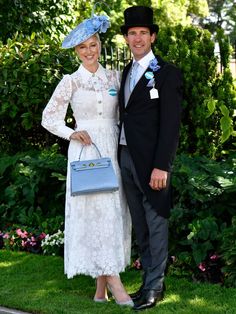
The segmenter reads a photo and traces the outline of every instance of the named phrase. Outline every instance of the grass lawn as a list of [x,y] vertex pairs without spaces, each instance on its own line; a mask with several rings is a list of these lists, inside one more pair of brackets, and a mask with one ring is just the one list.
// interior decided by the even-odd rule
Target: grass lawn
[[[95,283],[92,278],[85,276],[78,276],[72,279],[68,280],[63,273],[63,259],[60,257],[46,256],[0,250],[0,305],[39,314],[76,314],[109,313],[113,314],[126,313],[134,313],[133,309],[120,307],[112,300],[107,304],[98,304],[92,301],[93,296],[95,289]],[[172,277],[167,277],[166,280],[167,289],[164,301],[154,308],[149,310],[144,311],[141,313],[150,313],[167,314],[171,313],[182,314],[202,314],[206,313],[219,314],[224,313],[231,314],[236,313],[236,289],[230,288],[231,289],[222,288],[216,285],[191,283],[184,279],[179,279]],[[124,284],[129,292],[136,290],[139,286],[140,275],[138,271],[131,270],[121,275]]]

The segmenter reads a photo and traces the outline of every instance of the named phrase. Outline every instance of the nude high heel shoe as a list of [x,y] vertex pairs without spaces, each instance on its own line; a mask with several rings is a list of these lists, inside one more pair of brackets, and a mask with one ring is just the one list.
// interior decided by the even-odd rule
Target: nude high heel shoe
[[107,283],[107,287],[110,292],[114,298],[116,303],[117,304],[121,306],[126,306],[133,307],[134,305],[134,301],[133,303],[132,299],[124,301],[118,301],[116,298],[111,286],[108,284]]
[[106,298],[95,298],[94,296],[93,300],[96,302],[100,303],[104,303],[108,302],[108,299]]

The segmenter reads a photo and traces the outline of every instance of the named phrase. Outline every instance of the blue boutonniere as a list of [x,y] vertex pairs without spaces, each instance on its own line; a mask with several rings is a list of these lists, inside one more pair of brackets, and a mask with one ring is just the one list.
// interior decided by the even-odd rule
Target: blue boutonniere
[[152,71],[154,72],[152,72],[150,71],[146,72],[145,75],[146,78],[150,80],[149,81],[147,85],[147,87],[153,87],[155,86],[155,82],[154,73],[152,73],[158,71],[160,68],[159,63],[158,65],[158,60],[155,58],[153,59],[149,62],[149,67]]
[[153,69],[151,70],[155,72],[160,69],[160,66],[158,64],[158,60],[155,58],[151,60],[149,64],[149,68]]

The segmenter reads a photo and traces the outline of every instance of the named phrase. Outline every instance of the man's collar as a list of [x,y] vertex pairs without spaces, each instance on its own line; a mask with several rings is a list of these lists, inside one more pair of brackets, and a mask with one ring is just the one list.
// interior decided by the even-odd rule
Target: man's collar
[[[150,50],[150,52],[144,56],[144,57],[139,60],[138,61],[139,65],[143,67],[145,70],[149,65],[150,61],[154,59],[155,57],[155,56],[152,50]],[[134,58],[133,62],[137,61]]]

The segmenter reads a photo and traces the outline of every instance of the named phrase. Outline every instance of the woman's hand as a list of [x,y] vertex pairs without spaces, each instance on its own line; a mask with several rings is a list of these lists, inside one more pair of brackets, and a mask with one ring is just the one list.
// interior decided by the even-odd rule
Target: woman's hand
[[87,131],[83,130],[81,131],[77,131],[71,134],[70,139],[77,140],[82,144],[84,145],[88,145],[92,144],[92,141]]

